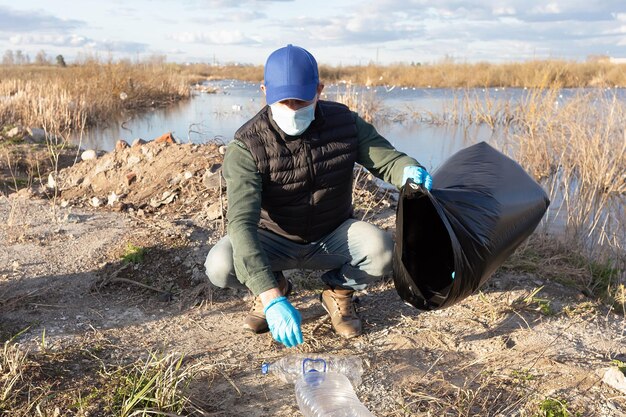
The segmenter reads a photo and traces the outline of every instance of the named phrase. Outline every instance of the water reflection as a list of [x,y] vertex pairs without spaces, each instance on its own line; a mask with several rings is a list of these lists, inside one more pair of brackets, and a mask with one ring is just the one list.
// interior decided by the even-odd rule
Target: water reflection
[[[113,149],[118,138],[130,142],[138,138],[149,140],[171,131],[180,142],[202,143],[215,138],[222,138],[224,142],[230,141],[238,128],[255,114],[265,103],[259,84],[239,81],[215,81],[210,84],[219,90],[216,94],[199,93],[191,99],[163,109],[156,109],[134,117],[126,116],[111,122],[109,126],[93,129],[85,133],[82,138],[75,137],[73,141],[80,142],[81,147],[109,151]],[[413,117],[420,112],[441,112],[458,91],[450,89],[387,88],[383,87],[358,87],[357,94],[374,94],[388,115],[400,113],[405,115],[402,122],[375,122],[378,131],[400,150],[416,158],[429,169],[434,169],[453,153],[467,146],[482,140],[490,142],[495,138],[489,126],[473,126],[465,128],[454,125],[435,125],[428,123],[421,123]],[[325,91],[327,99],[333,99],[348,88],[344,85],[327,85]]]

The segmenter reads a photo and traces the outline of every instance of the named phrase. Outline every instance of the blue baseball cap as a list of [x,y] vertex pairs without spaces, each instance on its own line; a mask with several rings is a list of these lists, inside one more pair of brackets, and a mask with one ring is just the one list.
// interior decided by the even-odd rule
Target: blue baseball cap
[[315,58],[307,51],[300,47],[289,44],[285,47],[279,49],[273,52],[267,59],[264,70],[264,82],[266,90],[266,103],[273,104],[284,99],[296,99],[306,101],[312,100],[316,94],[319,81],[318,67]]

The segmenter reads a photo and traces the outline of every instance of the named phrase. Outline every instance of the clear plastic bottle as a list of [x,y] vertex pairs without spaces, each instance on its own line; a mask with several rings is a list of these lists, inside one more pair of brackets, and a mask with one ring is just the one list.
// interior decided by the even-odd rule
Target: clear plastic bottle
[[333,372],[319,372],[312,370],[303,375],[295,384],[295,392],[298,405],[301,411],[305,417],[375,417],[360,401],[356,395],[352,385],[347,377],[339,373]]
[[359,400],[354,390],[353,386],[360,384],[363,370],[361,359],[355,356],[340,356],[305,354],[291,354],[271,364],[264,364],[261,371],[265,374],[270,373],[274,374],[286,382],[294,382],[296,398],[299,408],[305,417],[374,417]]
[[283,382],[294,383],[302,377],[304,373],[314,370],[321,372],[333,372],[342,374],[346,376],[354,387],[360,386],[361,380],[361,376],[363,372],[363,367],[361,359],[357,356],[345,355],[333,355],[313,354],[298,353],[288,355],[272,363],[264,363],[262,366],[262,373],[266,374],[270,373],[280,378]]

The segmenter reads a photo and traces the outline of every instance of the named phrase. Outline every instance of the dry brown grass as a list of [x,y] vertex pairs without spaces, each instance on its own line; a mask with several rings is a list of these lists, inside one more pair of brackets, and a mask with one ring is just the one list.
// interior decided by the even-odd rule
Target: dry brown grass
[[621,250],[626,234],[625,224],[608,214],[618,215],[623,208],[626,191],[626,140],[624,127],[626,123],[626,105],[612,94],[601,90],[581,93],[563,102],[557,101],[558,90],[553,88],[533,93],[519,106],[514,141],[517,148],[515,152],[516,159],[536,178],[544,181],[551,193],[552,201],[560,205],[562,212],[560,221],[564,221],[568,231],[573,237],[582,239],[591,238],[594,247],[609,245]]
[[[623,65],[600,61],[588,62],[579,62],[559,60],[539,60],[524,62],[499,64],[485,63],[457,63],[448,60],[433,64],[416,65],[402,64],[383,66],[372,65],[360,66],[331,66],[320,64],[320,79],[326,83],[348,82],[360,85],[391,85],[400,86],[468,88],[475,87],[525,87],[532,88],[545,86],[546,77],[550,84],[556,83],[564,87],[581,87],[594,86],[603,87],[626,86],[626,72]],[[199,64],[186,67],[190,73],[209,78],[230,78],[260,82],[263,78],[263,66],[212,66]]]
[[18,400],[18,398],[24,390],[23,382],[23,374],[27,361],[27,353],[23,351],[15,344],[10,341],[3,343],[3,348],[0,357],[0,412],[11,408]]
[[177,65],[132,64],[124,62],[106,63],[89,62],[84,64],[65,68],[20,66],[16,67],[0,67],[0,125],[15,124],[36,127],[56,125],[58,131],[50,133],[57,134],[71,130],[78,131],[85,127],[106,121],[124,111],[133,111],[167,104],[190,96],[189,76]]
[[145,358],[136,358],[128,364],[113,363],[102,355],[114,347],[98,333],[93,340],[80,342],[76,346],[64,349],[51,349],[43,337],[37,353],[27,352],[12,340],[5,342],[0,355],[0,415],[42,417],[68,415],[78,416],[107,415],[123,417],[157,415],[204,415],[202,409],[192,403],[189,397],[189,384],[200,377],[209,377],[218,370],[196,363],[185,363],[184,358],[178,355],[160,355],[149,352]]
[[382,109],[382,103],[375,96],[375,92],[363,92],[358,87],[348,83],[342,91],[337,91],[334,97],[329,97],[330,100],[336,101],[344,104],[352,110],[357,112],[365,121],[372,123]]

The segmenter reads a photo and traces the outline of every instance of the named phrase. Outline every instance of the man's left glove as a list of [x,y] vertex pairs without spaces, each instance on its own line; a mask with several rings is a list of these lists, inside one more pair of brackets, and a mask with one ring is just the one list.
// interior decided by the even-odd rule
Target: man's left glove
[[425,168],[418,166],[406,166],[403,171],[402,185],[406,184],[406,180],[410,179],[417,184],[422,184],[427,190],[431,190],[432,186],[432,178]]
[[292,305],[284,295],[273,299],[265,306],[264,311],[269,328],[274,339],[288,347],[292,347],[297,345],[303,343],[303,338],[301,330],[301,315]]

